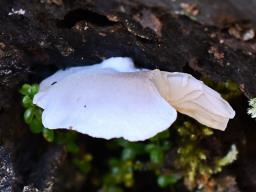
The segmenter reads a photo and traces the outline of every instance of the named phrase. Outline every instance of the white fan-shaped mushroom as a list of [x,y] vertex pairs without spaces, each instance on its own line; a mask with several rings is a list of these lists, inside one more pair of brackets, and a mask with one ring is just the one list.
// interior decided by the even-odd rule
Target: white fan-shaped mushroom
[[224,130],[226,127],[229,119],[234,117],[235,113],[229,104],[216,92],[189,74],[164,72],[157,70],[137,69],[130,58],[124,58],[119,57],[108,59],[99,64],[82,67],[75,67],[59,71],[46,79],[40,84],[40,90],[33,99],[33,103],[44,109],[42,120],[44,126],[53,129],[64,128],[71,129],[96,137],[108,139],[122,137],[131,141],[145,140],[168,128],[175,120],[177,115],[175,109],[180,112],[194,118],[201,123],[213,128]]
[[153,83],[149,79],[147,73],[140,72],[128,73],[121,73],[113,71],[109,71],[104,73],[94,73],[88,74],[80,73],[76,73],[67,77],[49,89],[44,97],[36,100],[36,104],[44,109],[42,119],[44,126],[54,129],[59,128],[70,128],[94,137],[98,137],[107,139],[121,137],[131,141],[144,140],[151,137],[160,132],[168,128],[175,120],[177,115],[176,110],[165,101],[159,94]]

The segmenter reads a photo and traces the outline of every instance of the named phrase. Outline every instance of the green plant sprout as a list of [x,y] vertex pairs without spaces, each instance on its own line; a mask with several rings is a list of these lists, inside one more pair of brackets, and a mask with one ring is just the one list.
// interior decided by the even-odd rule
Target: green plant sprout
[[27,84],[25,84],[21,87],[20,92],[23,95],[22,102],[23,107],[26,109],[24,113],[24,119],[25,123],[29,125],[30,129],[33,133],[42,133],[43,137],[49,142],[53,142],[54,138],[54,134],[53,130],[48,129],[43,126],[42,121],[42,109],[33,104],[33,98],[35,94],[39,91],[39,86],[36,84],[31,85]]
[[256,118],[256,98],[253,98],[249,100],[249,108],[247,112],[250,116],[251,115],[252,118]]
[[217,173],[222,171],[222,167],[226,166],[232,163],[236,160],[238,155],[238,151],[236,145],[232,144],[234,145],[231,145],[230,151],[222,158],[217,160],[216,163],[215,170],[214,168],[214,173]]

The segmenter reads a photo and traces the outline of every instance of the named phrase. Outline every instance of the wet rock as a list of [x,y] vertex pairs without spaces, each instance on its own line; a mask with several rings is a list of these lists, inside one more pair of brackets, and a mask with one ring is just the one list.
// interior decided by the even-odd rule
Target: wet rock
[[6,147],[0,146],[0,191],[3,192],[10,192],[14,191],[16,182],[17,179],[15,174],[12,160],[11,155],[7,149],[5,148]]

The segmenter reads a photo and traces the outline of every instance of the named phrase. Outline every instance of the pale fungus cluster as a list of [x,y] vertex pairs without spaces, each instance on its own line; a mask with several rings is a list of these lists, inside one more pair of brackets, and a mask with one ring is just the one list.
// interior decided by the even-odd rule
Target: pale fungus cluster
[[122,137],[127,140],[134,141],[145,140],[170,127],[177,117],[177,111],[193,118],[204,125],[224,131],[229,120],[235,116],[235,113],[231,106],[218,93],[190,75],[185,73],[169,72],[135,68],[133,61],[129,58],[121,57],[113,57],[105,60],[99,64],[89,66],[73,67],[64,70],[60,70],[51,76],[41,82],[39,91],[34,98],[33,103],[37,105],[43,109],[42,122],[44,126],[50,129],[60,129],[58,128],[71,129],[95,137],[109,139]]

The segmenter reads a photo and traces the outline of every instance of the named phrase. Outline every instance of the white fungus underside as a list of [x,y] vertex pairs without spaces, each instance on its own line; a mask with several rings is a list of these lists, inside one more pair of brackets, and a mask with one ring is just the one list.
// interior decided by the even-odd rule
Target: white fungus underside
[[235,113],[231,106],[222,98],[220,94],[215,91],[204,84],[203,82],[196,79],[190,74],[180,73],[174,72],[176,73],[161,72],[167,76],[170,91],[169,96],[172,106],[176,108],[176,110],[191,117],[192,117],[201,123],[210,127],[221,130],[225,130],[229,119],[234,117]]

